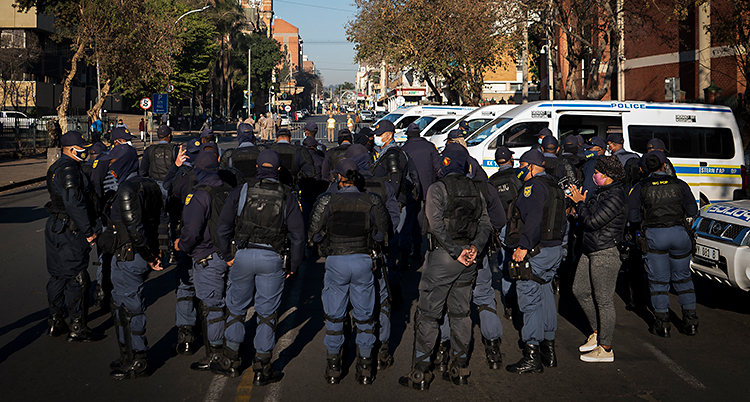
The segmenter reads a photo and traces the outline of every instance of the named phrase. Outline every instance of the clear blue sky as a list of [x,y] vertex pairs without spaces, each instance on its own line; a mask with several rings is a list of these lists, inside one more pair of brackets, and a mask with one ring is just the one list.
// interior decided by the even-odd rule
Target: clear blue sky
[[312,60],[323,79],[324,85],[340,84],[345,81],[354,82],[358,66],[353,61],[355,53],[353,43],[347,42],[344,25],[355,16],[356,10],[352,0],[328,0],[324,1],[314,0],[274,0],[273,4],[275,16],[286,21],[299,28],[299,33],[303,41],[303,54],[308,55],[308,60]]

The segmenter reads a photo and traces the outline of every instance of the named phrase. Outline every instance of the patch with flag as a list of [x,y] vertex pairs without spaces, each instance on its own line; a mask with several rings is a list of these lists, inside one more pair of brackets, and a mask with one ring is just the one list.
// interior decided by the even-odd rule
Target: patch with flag
[[529,198],[532,192],[532,189],[533,185],[529,185],[531,186],[524,187],[524,197]]
[[97,159],[98,160],[94,160],[93,165],[92,167],[95,168],[97,167],[99,160]]
[[192,193],[187,195],[185,201],[185,205],[188,205],[191,200],[193,196],[193,194]]
[[450,165],[451,161],[452,160],[448,157],[444,157],[443,161],[443,165],[447,167],[448,166]]

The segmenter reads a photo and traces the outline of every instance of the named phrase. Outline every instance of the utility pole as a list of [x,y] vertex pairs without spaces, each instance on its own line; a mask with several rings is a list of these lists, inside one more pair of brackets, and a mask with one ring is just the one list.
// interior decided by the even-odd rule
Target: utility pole
[[248,81],[247,90],[248,98],[247,102],[248,107],[247,111],[248,113],[247,117],[249,118],[251,115],[252,92],[251,87],[251,50],[252,46],[251,45],[248,49]]

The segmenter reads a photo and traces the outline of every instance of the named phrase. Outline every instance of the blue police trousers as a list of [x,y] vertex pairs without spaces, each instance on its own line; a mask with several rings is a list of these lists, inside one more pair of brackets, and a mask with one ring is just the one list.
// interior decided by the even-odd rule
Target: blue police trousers
[[[509,303],[505,299],[516,299],[516,281],[509,278],[508,264],[512,259],[513,250],[509,250],[505,248],[501,248],[497,254],[498,265],[503,274],[501,281],[501,295],[507,308]],[[505,227],[503,227],[499,236],[500,240],[504,245],[505,237]]]
[[208,310],[206,320],[207,334],[204,334],[212,345],[222,345],[224,340],[224,331],[225,321],[224,310],[225,304],[224,295],[226,274],[228,267],[226,263],[219,257],[218,253],[213,253],[211,260],[207,261],[207,267],[195,262],[193,265],[193,277],[195,289],[195,293]]
[[49,217],[45,227],[45,239],[47,268],[50,278],[46,287],[50,311],[50,315],[64,315],[65,309],[73,317],[81,317],[83,310],[82,286],[75,280],[76,275],[88,267],[90,248],[84,236],[80,233],[75,234],[66,228],[60,233],[54,233],[60,229],[62,223],[54,217]]
[[344,324],[348,303],[352,304],[352,313],[357,331],[356,342],[361,356],[369,357],[375,341],[373,313],[375,304],[375,291],[372,259],[367,254],[352,254],[327,256],[325,266],[324,287],[321,295],[326,321],[326,334],[324,342],[329,354],[338,354],[345,341]]
[[227,346],[234,350],[238,350],[245,337],[245,329],[244,322],[247,311],[253,301],[258,323],[254,340],[254,346],[257,352],[264,354],[271,353],[275,345],[275,331],[278,320],[277,314],[281,303],[281,297],[284,287],[285,274],[282,268],[282,258],[278,253],[269,250],[253,248],[245,248],[237,251],[233,266],[229,268],[228,282],[226,296],[227,317],[224,336],[227,342]]
[[184,251],[180,251],[178,255],[178,261],[176,267],[175,274],[177,283],[176,286],[176,306],[175,313],[177,326],[195,326],[197,321],[197,315],[195,305],[196,290],[193,281],[193,274],[192,259]]
[[[495,297],[495,290],[492,285],[493,280],[491,267],[489,262],[489,258],[486,254],[482,259],[482,264],[478,267],[475,285],[472,294],[472,303],[478,307],[480,322],[480,330],[483,337],[489,340],[494,340],[500,338],[503,332],[502,324],[497,312],[497,303]],[[441,341],[447,341],[450,339],[450,329],[449,320],[444,319],[440,327],[441,333]]]
[[551,282],[562,260],[562,246],[543,247],[539,254],[529,259],[533,274],[546,283],[541,284],[533,280],[518,280],[516,286],[519,310],[523,313],[523,324],[521,335],[523,343],[537,344],[546,339],[553,341],[557,327],[557,312]]
[[[144,284],[147,276],[150,271],[148,264],[140,255],[136,253],[133,261],[118,262],[116,257],[112,257],[112,280],[113,286],[112,297],[113,301],[118,308],[116,312],[119,321],[124,323],[126,319],[130,321],[130,334],[132,341],[132,350],[137,351],[148,351],[148,343],[145,335],[146,329],[145,301],[143,295]],[[119,327],[118,338],[120,343],[125,344],[124,327]],[[129,316],[124,316],[120,306],[124,306],[128,310]]]
[[381,343],[385,343],[389,341],[391,332],[390,313],[391,315],[391,306],[388,300],[388,291],[386,283],[381,271],[377,270],[375,274],[376,279],[375,283],[376,289],[379,299],[378,339]]
[[655,313],[666,313],[669,309],[669,293],[670,281],[678,295],[678,302],[683,309],[696,309],[696,297],[689,264],[692,251],[692,243],[688,234],[684,227],[679,226],[664,228],[647,228],[646,233],[649,250],[645,257],[645,266],[648,277],[652,303]]

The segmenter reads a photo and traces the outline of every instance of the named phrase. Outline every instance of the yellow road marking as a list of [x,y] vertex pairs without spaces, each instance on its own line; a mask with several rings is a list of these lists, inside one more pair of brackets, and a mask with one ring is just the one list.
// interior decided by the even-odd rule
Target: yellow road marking
[[249,402],[251,397],[253,386],[254,372],[252,368],[248,368],[242,373],[240,384],[238,385],[235,400],[235,402]]

